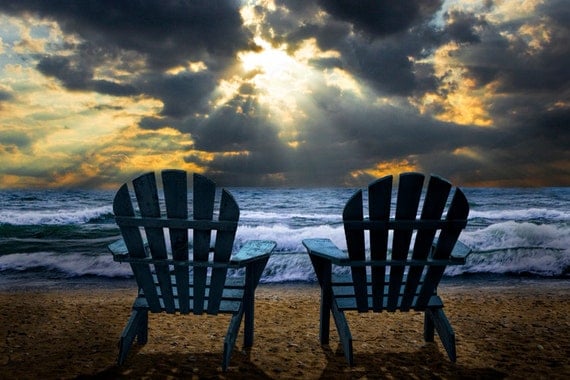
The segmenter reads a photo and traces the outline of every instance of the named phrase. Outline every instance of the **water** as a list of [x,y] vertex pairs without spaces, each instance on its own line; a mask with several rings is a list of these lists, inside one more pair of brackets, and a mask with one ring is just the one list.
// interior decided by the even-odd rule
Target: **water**
[[[114,263],[106,246],[121,236],[114,222],[111,205],[114,193],[109,191],[19,191],[0,191],[0,284],[9,284],[14,281],[34,283],[43,280],[59,281],[93,279],[108,281],[131,277],[129,265]],[[552,278],[570,278],[570,188],[508,189],[487,188],[483,189],[464,189],[471,206],[468,226],[459,239],[473,249],[465,265],[446,268],[446,277],[466,282],[473,277],[490,276]],[[338,188],[298,189],[235,188],[231,190],[240,205],[241,215],[236,241],[236,247],[251,239],[273,239],[279,244],[264,273],[262,281],[274,283],[297,281],[315,281],[315,276],[301,242],[303,238],[318,237],[329,238],[341,248],[346,248],[341,218],[342,207],[355,189]]]

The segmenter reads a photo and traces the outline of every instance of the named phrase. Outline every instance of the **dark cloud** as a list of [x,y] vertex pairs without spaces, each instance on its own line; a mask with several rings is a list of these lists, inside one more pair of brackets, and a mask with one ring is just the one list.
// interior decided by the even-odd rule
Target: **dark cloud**
[[[255,7],[262,36],[275,46],[285,46],[292,55],[311,38],[322,51],[335,51],[335,56],[310,60],[313,71],[322,72],[339,67],[365,87],[367,96],[361,99],[329,85],[311,89],[305,108],[307,116],[296,128],[298,145],[282,141],[279,124],[259,102],[253,84],[242,85],[238,94],[223,105],[213,105],[212,100],[219,83],[233,75],[252,81],[259,72],[242,73],[235,68],[237,52],[256,49],[252,32],[243,26],[238,1],[84,1],[0,0],[0,11],[14,15],[31,15],[56,21],[64,32],[81,37],[78,43],[61,47],[62,51],[37,58],[39,72],[58,79],[69,90],[87,90],[117,96],[143,96],[160,100],[164,106],[157,116],[144,118],[139,126],[147,131],[170,127],[191,136],[192,146],[166,147],[167,142],[148,141],[148,148],[192,150],[184,159],[204,166],[221,183],[231,185],[272,184],[272,178],[285,178],[287,185],[344,185],[352,173],[372,168],[383,162],[409,162],[424,171],[438,173],[464,182],[520,180],[525,178],[554,176],[563,185],[570,184],[561,162],[570,162],[569,149],[570,58],[568,16],[570,11],[565,0],[546,2],[538,7],[532,19],[514,19],[502,24],[482,13],[453,10],[440,16],[442,1],[308,1],[276,0],[276,8]],[[422,114],[417,107],[427,94],[435,94],[447,101],[467,80],[494,124],[488,128],[438,121],[436,117],[444,112],[446,104],[434,105]],[[458,47],[448,52],[454,63],[443,72],[436,70],[432,53],[450,43]],[[200,61],[207,67],[198,72],[166,70]],[[10,136],[12,146],[24,146],[27,142]],[[9,101],[12,95],[0,91],[0,101]],[[493,3],[489,1],[483,11],[493,11]],[[390,99],[385,105],[379,105],[377,98]],[[443,24],[434,23],[436,17],[442,16]],[[474,154],[457,154],[464,150]]]
[[0,90],[0,102],[7,101],[8,101],[14,98],[13,97],[12,93],[8,92],[9,91]]
[[195,143],[197,149],[216,152],[225,151],[257,150],[257,147],[270,143],[273,145],[276,144],[276,135],[275,131],[268,127],[267,122],[241,114],[236,114],[235,109],[227,108],[222,111],[217,113],[211,118],[194,129]]
[[189,115],[206,112],[208,109],[208,104],[209,96],[216,86],[216,77],[206,70],[205,72],[191,73],[184,72],[177,75],[157,74],[153,76],[147,76],[142,81],[137,83],[137,87],[144,93],[162,101],[164,105],[160,115],[176,119],[181,119]]
[[[338,92],[323,91],[314,94],[312,99],[319,109],[315,111],[315,116],[305,121],[299,131],[298,140],[305,142],[298,147],[291,147],[281,144],[276,135],[268,134],[269,129],[251,119],[247,123],[236,126],[231,114],[226,115],[231,127],[212,134],[211,144],[226,144],[217,148],[237,148],[250,150],[253,154],[236,157],[224,157],[208,163],[210,170],[226,180],[231,178],[241,184],[244,179],[239,179],[239,174],[244,174],[254,183],[265,183],[268,174],[283,174],[290,186],[311,184],[322,185],[355,184],[350,174],[375,167],[378,163],[408,161],[429,172],[434,168],[446,169],[443,174],[457,172],[453,168],[453,162],[469,162],[474,166],[473,160],[457,158],[453,153],[457,147],[487,147],[498,134],[492,130],[437,122],[426,116],[421,116],[411,107],[378,107],[354,100],[354,102],[340,101]],[[232,130],[241,135],[222,136]],[[363,176],[358,185],[369,180]],[[227,146],[232,142],[239,142],[239,145]],[[226,123],[217,122],[219,129]],[[448,165],[437,165],[438,160]],[[212,149],[214,145],[208,146],[201,148]],[[208,125],[208,130],[214,126]]]
[[77,34],[87,41],[103,49],[110,47],[139,52],[145,56],[151,66],[157,68],[165,68],[184,63],[189,60],[203,60],[211,67],[223,67],[227,60],[232,59],[236,51],[246,49],[250,44],[250,34],[242,25],[238,2],[217,0],[181,1],[136,1],[132,0],[118,1],[113,0],[65,1],[22,0],[17,2],[9,1],[0,1],[0,10],[14,15],[29,14],[57,21],[64,32]]
[[[164,96],[166,114],[182,114],[180,108],[195,100],[197,91],[205,90],[202,78],[176,77],[180,85],[166,78],[163,83],[154,82],[156,86],[146,85],[148,78],[138,81],[138,73],[144,69],[151,75],[179,65],[186,65],[191,61],[203,61],[211,72],[223,71],[228,64],[233,64],[236,52],[254,47],[250,40],[252,35],[242,24],[237,1],[194,1],[190,2],[168,1],[120,1],[106,0],[81,2],[71,1],[48,2],[36,0],[23,0],[18,2],[0,1],[0,10],[15,15],[31,14],[43,18],[55,20],[65,32],[76,34],[84,40],[74,47],[75,54],[50,55],[40,59],[38,69],[46,75],[56,77],[68,88],[74,90],[91,90],[111,95],[126,96],[144,93],[152,95]],[[117,65],[117,69],[125,70],[132,74],[120,81],[94,80],[95,69],[104,69],[110,62]],[[186,100],[174,101],[192,92],[195,87],[195,93]],[[189,90],[181,90],[181,85],[190,85]],[[208,96],[208,92],[202,92],[203,98]],[[146,67],[140,67],[141,59]]]
[[46,57],[40,61],[37,67],[39,71],[45,75],[55,77],[61,80],[66,87],[72,90],[86,89],[94,72],[88,68],[72,64],[72,60],[68,57],[56,56],[54,57]]
[[390,94],[403,95],[411,94],[416,86],[416,76],[413,71],[413,65],[409,58],[411,52],[409,46],[396,41],[387,41],[365,45],[360,45],[354,48],[354,61],[349,63],[350,68],[361,77],[367,80],[376,88],[380,91]]
[[[84,41],[75,46],[65,46],[66,50],[73,47],[75,54],[52,55],[39,58],[38,70],[44,74],[59,79],[65,87],[71,90],[87,90],[115,96],[129,96],[142,94],[160,99],[164,105],[161,115],[178,118],[206,111],[205,106],[218,80],[219,73],[234,62],[237,51],[255,48],[251,41],[251,33],[243,27],[237,1],[194,1],[190,2],[170,1],[89,1],[85,2],[67,1],[49,2],[30,0],[16,2],[0,1],[0,10],[13,14],[32,14],[38,17],[56,20],[65,32],[79,35]],[[165,75],[163,70],[181,65],[185,66],[190,62],[203,61],[209,71],[192,74]],[[110,62],[119,70],[131,73],[115,81],[94,79],[96,70],[113,69],[108,67]],[[141,71],[147,72],[144,76],[140,76]]]
[[[569,87],[570,73],[567,69],[570,64],[570,48],[568,42],[570,31],[567,21],[553,16],[568,13],[566,2],[553,2],[542,6],[543,15],[539,13],[533,20],[524,19],[512,21],[508,24],[491,24],[479,21],[480,31],[475,38],[479,43],[456,53],[457,58],[465,64],[465,68],[483,85],[493,81],[497,82],[499,91],[504,93],[526,95],[533,92],[541,96],[556,97]],[[476,23],[480,18],[463,14],[460,19],[468,20],[467,25]],[[520,29],[525,25],[536,28],[536,36]],[[453,30],[453,23],[447,30]],[[548,32],[543,32],[544,28],[548,28]]]
[[[570,162],[570,134],[567,129],[570,124],[570,73],[567,68],[570,64],[570,47],[568,43],[569,27],[558,15],[568,13],[568,8],[565,2],[550,2],[542,5],[538,14],[531,20],[526,19],[513,21],[508,24],[481,24],[478,43],[457,52],[455,57],[462,63],[468,76],[472,77],[481,88],[492,83],[498,94],[487,108],[495,124],[495,138],[482,147],[492,164],[479,170],[479,177],[507,180],[517,180],[536,177],[537,183],[547,183],[549,174],[567,184],[569,180],[568,164],[561,166],[561,162]],[[546,27],[548,32],[542,33]]]
[[481,41],[480,37],[477,31],[478,28],[484,27],[487,23],[481,16],[477,16],[473,14],[457,11],[453,11],[445,15],[448,22],[447,26],[445,30],[451,40],[461,43],[476,43]]
[[100,104],[102,105],[97,105],[92,108],[95,110],[99,110],[97,111],[104,110],[113,110],[115,111],[124,109],[124,107],[120,106],[106,105]]
[[549,19],[554,21],[558,25],[565,29],[569,29],[568,21],[570,18],[570,9],[566,0],[550,0],[550,1],[538,4],[538,12],[548,16]]
[[[428,70],[417,70],[410,59],[422,59],[429,55],[443,39],[443,33],[437,31],[429,23],[442,3],[438,1],[401,2],[367,1],[363,2],[337,1],[308,2],[280,1],[279,6],[273,12],[265,9],[259,11],[266,22],[262,25],[264,37],[276,44],[287,43],[291,51],[297,49],[304,40],[315,38],[320,49],[325,50],[335,50],[341,53],[341,58],[314,61],[314,64],[324,68],[341,68],[367,82],[382,93],[396,95],[409,95],[418,89],[433,89],[434,82],[433,73]],[[322,13],[323,9],[330,15],[324,23]],[[354,30],[362,32],[355,34]]]
[[374,37],[381,37],[405,31],[416,23],[425,21],[426,17],[430,17],[440,7],[442,2],[438,0],[433,0],[427,1],[421,0],[409,1],[369,0],[356,2],[349,0],[320,0],[319,3],[322,8],[337,19],[351,23],[356,30],[362,31]]
[[178,128],[188,131],[194,138],[194,148],[199,151],[214,152],[219,153],[214,161],[201,161],[194,155],[190,155],[186,158],[187,162],[199,163],[207,167],[208,172],[216,176],[217,180],[221,183],[240,185],[250,183],[264,183],[264,178],[277,173],[297,170],[290,163],[290,156],[295,154],[278,138],[278,129],[267,121],[267,114],[261,108],[255,98],[248,96],[246,87],[245,93],[237,97],[207,118],[198,122],[194,121],[179,125]]
[[127,84],[121,84],[106,80],[93,80],[94,68],[91,61],[87,62],[76,57],[70,57],[54,56],[52,57],[46,57],[40,60],[37,67],[40,72],[47,76],[55,77],[60,80],[65,87],[71,90],[91,90],[99,93],[116,96],[129,96],[139,93],[134,86]]
[[0,130],[0,145],[5,147],[8,146],[12,146],[16,147],[20,149],[28,147],[33,141],[31,137],[27,134],[20,131]]

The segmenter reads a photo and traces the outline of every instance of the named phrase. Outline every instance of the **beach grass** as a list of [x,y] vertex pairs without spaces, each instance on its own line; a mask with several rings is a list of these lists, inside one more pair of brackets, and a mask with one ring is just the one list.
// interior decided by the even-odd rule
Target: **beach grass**
[[229,320],[229,316],[150,315],[149,340],[145,346],[135,346],[123,367],[116,366],[118,338],[128,318],[136,289],[128,283],[117,287],[93,285],[73,287],[3,289],[0,293],[0,379],[145,378],[191,378],[306,379],[334,378],[359,379],[365,378],[474,379],[570,379],[570,282],[562,280],[540,281],[522,281],[515,283],[442,284],[440,290],[447,315],[456,333],[458,358],[456,363],[450,362],[437,337],[435,343],[424,343],[423,338],[423,314],[414,312],[347,314],[354,341],[355,366],[349,367],[346,363],[334,329],[331,333],[331,343],[322,347],[318,340],[319,316],[319,290],[317,285],[260,285],[257,292],[254,347],[246,351],[242,349],[241,332],[227,372],[221,370],[222,344]]

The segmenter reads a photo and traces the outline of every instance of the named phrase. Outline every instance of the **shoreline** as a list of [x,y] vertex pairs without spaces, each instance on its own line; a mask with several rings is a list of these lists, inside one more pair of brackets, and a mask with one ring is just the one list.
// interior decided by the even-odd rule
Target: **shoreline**
[[[78,277],[48,276],[35,273],[12,273],[8,274],[0,272],[0,292],[40,290],[95,289],[115,289],[136,288],[136,283],[134,277],[108,277],[95,275]],[[443,276],[439,288],[443,289],[447,286],[455,287],[460,286],[474,286],[495,287],[524,285],[561,285],[570,284],[570,276],[547,277],[531,275],[517,275],[481,273],[483,274],[464,274],[457,276]],[[306,281],[264,282],[262,277],[261,287],[308,287],[316,285],[316,282]]]
[[325,378],[466,378],[561,379],[570,377],[570,280],[519,279],[511,281],[442,282],[438,290],[445,304],[445,311],[456,333],[458,358],[456,363],[450,363],[436,335],[435,344],[423,342],[423,313],[347,313],[354,341],[355,367],[347,366],[333,326],[329,346],[321,346],[318,341],[319,315],[319,285],[306,283],[260,284],[256,293],[255,340],[252,350],[243,351],[241,330],[227,373],[221,372],[222,344],[230,317],[151,315],[149,319],[149,342],[144,346],[134,346],[122,368],[115,365],[118,338],[129,316],[136,289],[134,280],[121,280],[110,285],[99,282],[59,283],[52,286],[0,288],[0,324],[4,331],[0,333],[0,378],[64,378],[258,378],[262,379]]

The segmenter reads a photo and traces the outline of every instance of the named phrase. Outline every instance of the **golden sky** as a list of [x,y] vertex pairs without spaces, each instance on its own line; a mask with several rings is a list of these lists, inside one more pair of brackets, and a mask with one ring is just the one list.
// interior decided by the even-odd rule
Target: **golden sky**
[[569,77],[568,7],[564,1],[412,1],[393,6],[393,2],[299,1],[200,1],[189,3],[92,1],[88,2],[0,1],[0,188],[42,188],[65,187],[112,188],[141,172],[176,167],[207,174],[226,186],[349,186],[367,183],[374,177],[406,171],[434,172],[464,186],[570,186]]

